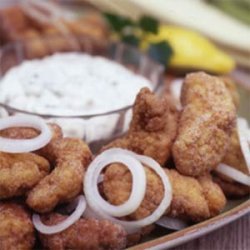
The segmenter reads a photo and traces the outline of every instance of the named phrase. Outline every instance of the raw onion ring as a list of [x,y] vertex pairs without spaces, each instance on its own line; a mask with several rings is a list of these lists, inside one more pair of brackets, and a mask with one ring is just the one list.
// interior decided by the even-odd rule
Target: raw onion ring
[[6,109],[2,107],[0,107],[0,118],[4,118],[9,116],[9,115]]
[[176,79],[170,83],[170,91],[171,95],[176,99],[177,103],[178,101],[177,106],[176,104],[178,110],[181,110],[182,107],[181,102],[181,92],[183,84],[184,79],[180,78],[178,79]]
[[168,229],[177,230],[177,231],[180,230],[184,229],[184,228],[188,227],[188,224],[184,221],[180,219],[176,218],[172,218],[167,216],[164,216],[160,218],[156,223],[158,225]]
[[[167,175],[159,164],[151,158],[146,156],[136,154],[130,151],[116,148],[113,149],[106,150],[106,157],[110,158],[112,155],[115,156],[118,154],[121,154],[133,157],[155,171],[161,178],[164,188],[164,196],[160,204],[157,208],[152,214],[145,218],[141,219],[137,221],[122,221],[111,216],[107,213],[103,211],[102,207],[98,207],[94,206],[90,203],[88,204],[92,212],[87,214],[95,214],[95,217],[99,218],[108,219],[114,223],[119,224],[124,227],[129,234],[136,232],[143,227],[151,224],[158,220],[163,214],[169,206],[171,202],[172,198],[172,188],[169,179]],[[86,179],[85,179],[84,189],[85,191]],[[91,167],[89,166],[88,170]],[[96,198],[91,197],[94,199]]]
[[250,145],[250,129],[248,129],[247,134],[247,140]]
[[40,218],[40,215],[36,214],[33,214],[32,219],[34,226],[40,233],[49,235],[51,234],[55,234],[63,231],[72,225],[78,220],[80,219],[86,208],[86,201],[83,195],[81,195],[76,198],[78,203],[75,209],[75,210],[68,218],[61,222],[55,225],[50,226],[43,224],[43,223]]
[[248,139],[249,130],[248,129],[248,125],[246,119],[242,118],[238,118],[237,121],[237,128],[240,144],[241,148],[245,161],[246,164],[249,172],[250,174],[250,151]]
[[[89,166],[86,173],[84,183],[84,192],[89,205],[95,208],[101,207],[104,212],[112,216],[121,217],[133,213],[140,205],[144,197],[146,189],[146,177],[144,169],[142,165],[137,161],[130,156],[121,154],[109,155],[105,152],[96,157],[92,163]],[[126,165],[132,174],[132,179],[133,185],[131,194],[128,200],[124,204],[116,206],[110,204],[100,196],[98,189],[98,181],[101,171],[108,165],[115,162],[118,162]]]
[[0,130],[1,130],[13,127],[30,127],[38,130],[42,132],[36,137],[31,139],[12,139],[0,137],[0,151],[4,152],[13,153],[24,153],[34,151],[39,149],[43,147],[49,143],[52,137],[51,131],[49,127],[43,119],[35,116],[25,115],[18,115],[16,116],[12,116],[0,119]]
[[239,171],[232,167],[222,163],[220,164],[219,164],[215,170],[220,173],[240,183],[245,185],[250,186],[250,176],[249,176],[245,174],[240,171]]

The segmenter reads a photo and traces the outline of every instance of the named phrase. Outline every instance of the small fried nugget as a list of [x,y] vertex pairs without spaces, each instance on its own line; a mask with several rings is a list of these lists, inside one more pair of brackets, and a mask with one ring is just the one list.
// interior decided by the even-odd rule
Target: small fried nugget
[[[107,249],[112,250],[125,249],[126,245],[126,233],[123,227],[114,224],[107,220],[85,219],[81,218],[81,219],[64,231],[60,233],[49,235],[39,234],[43,247],[47,249],[56,250],[72,249],[97,250],[102,250]],[[67,217],[62,215],[53,213],[43,219],[44,223],[48,225],[53,225],[62,221]]]
[[177,171],[173,169],[165,170],[169,177],[172,185],[173,193],[173,197],[170,208],[166,213],[169,217],[178,218],[188,221],[192,221],[197,222],[202,221],[210,217],[210,213],[208,205],[206,200],[203,194],[203,190],[201,185],[195,178],[182,175]]
[[168,98],[164,98],[160,99],[147,88],[143,88],[137,96],[133,109],[133,115],[129,130],[125,136],[105,146],[103,150],[116,147],[127,149],[135,152],[136,153],[146,155],[152,158],[162,165],[169,159],[172,144],[176,136],[177,128],[178,113],[175,107]]
[[0,250],[32,250],[35,243],[35,231],[31,220],[31,216],[23,206],[14,203],[8,202],[0,202]]
[[32,153],[14,154],[0,152],[0,200],[2,199],[14,197],[23,195],[27,193],[31,189],[42,179],[49,173],[50,167],[49,163],[46,159],[42,157]]
[[209,208],[210,216],[211,217],[213,217],[219,214],[225,206],[227,201],[225,196],[222,190],[219,185],[214,182],[210,174],[208,174],[198,178],[198,180],[202,188],[204,196],[207,202]]
[[171,205],[170,211],[167,212],[167,214],[173,217],[183,218],[184,219],[190,221],[198,222],[217,215],[222,211],[226,204],[226,199],[224,194],[220,187],[214,182],[209,174],[202,176],[197,179],[190,177],[182,175],[177,171],[173,169],[165,170],[167,172],[171,182],[173,189],[173,199]]
[[183,107],[184,107],[180,119],[177,137],[172,149],[174,160],[177,168],[180,173],[191,176],[200,176],[212,170],[220,163],[224,156],[229,145],[231,133],[235,125],[236,115],[236,110],[231,96],[224,83],[220,78],[209,75],[205,73],[200,72],[196,73],[188,74],[186,78],[182,89],[181,100]]
[[38,183],[29,193],[26,201],[29,206],[36,211],[41,213],[50,212],[60,203],[66,202],[77,196],[82,190],[83,177],[85,172],[85,169],[93,157],[87,144],[80,139],[62,138],[63,139],[53,140],[40,153],[47,155],[50,160],[55,163],[55,169],[47,176]]
[[[225,197],[219,187],[214,183],[208,179],[207,182],[201,183],[197,180],[195,178],[182,175],[173,169],[165,169],[171,183],[173,191],[173,198],[170,207],[166,212],[167,215],[173,217],[196,222],[204,220],[219,213],[224,206]],[[108,201],[112,204],[117,205],[123,204],[130,196],[132,185],[132,177],[128,169],[124,166],[120,164],[113,164],[112,166],[108,167],[104,175],[103,188],[103,192]],[[163,186],[160,179],[152,170],[145,167],[147,181],[146,194],[139,208],[133,213],[126,218],[130,220],[138,220],[150,215],[159,205],[163,197],[164,193]],[[212,194],[208,193],[207,188],[209,185],[216,192],[213,197]],[[222,202],[216,203],[218,199],[222,199]]]

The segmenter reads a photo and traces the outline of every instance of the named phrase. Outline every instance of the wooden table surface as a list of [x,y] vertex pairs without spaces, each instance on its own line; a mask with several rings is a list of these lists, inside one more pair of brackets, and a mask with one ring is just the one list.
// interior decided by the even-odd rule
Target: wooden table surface
[[250,213],[241,218],[236,221],[229,224],[207,235],[203,236],[198,239],[189,242],[178,247],[173,248],[170,250],[250,250]]

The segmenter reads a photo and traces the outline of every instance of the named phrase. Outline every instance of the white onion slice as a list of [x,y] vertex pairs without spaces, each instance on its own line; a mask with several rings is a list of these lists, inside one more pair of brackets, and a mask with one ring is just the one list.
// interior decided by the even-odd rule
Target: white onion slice
[[9,116],[8,112],[5,108],[1,107],[0,108],[0,118],[4,118]]
[[38,214],[33,214],[32,219],[34,226],[40,233],[49,235],[51,234],[55,234],[63,231],[72,225],[78,220],[80,219],[86,208],[86,201],[83,195],[81,195],[77,197],[77,199],[78,203],[76,208],[75,209],[75,210],[68,218],[61,222],[55,225],[50,226],[43,224]]
[[49,127],[43,119],[35,116],[25,115],[19,115],[15,116],[12,116],[0,119],[0,130],[1,130],[13,127],[25,127],[37,129],[42,132],[36,137],[31,139],[12,139],[8,138],[0,137],[0,151],[4,152],[13,153],[22,153],[34,151],[39,149],[43,147],[49,143],[52,137],[51,131]]
[[159,219],[156,223],[158,225],[168,229],[175,230],[181,230],[189,226],[188,225],[185,221],[184,221],[180,219],[176,218],[172,218],[167,216],[163,216],[163,217]]
[[[102,207],[97,207],[92,205],[92,202],[88,203],[93,214],[97,217],[110,220],[114,223],[119,224],[124,227],[129,234],[133,233],[137,231],[141,228],[151,224],[158,220],[162,216],[169,206],[171,202],[172,198],[172,188],[169,179],[167,175],[159,164],[151,158],[146,156],[138,155],[130,151],[116,148],[112,149],[106,150],[106,157],[110,158],[113,154],[113,158],[117,155],[131,156],[140,161],[147,166],[155,171],[160,177],[162,181],[164,188],[164,196],[160,204],[157,208],[152,214],[147,217],[137,221],[122,221],[111,216],[107,213],[103,211]],[[86,178],[85,180],[85,184],[86,186]],[[92,199],[96,199],[93,196]],[[85,186],[84,188],[85,191]]]
[[248,129],[247,134],[247,140],[250,145],[250,129]]
[[248,125],[246,119],[242,118],[238,118],[237,121],[237,128],[240,144],[241,148],[246,164],[248,168],[249,174],[250,172],[250,149],[248,141]]
[[175,79],[174,81],[170,83],[170,92],[172,96],[176,99],[177,103],[177,109],[180,110],[181,110],[182,106],[181,103],[181,92],[183,84],[184,79],[180,78],[179,79]]
[[[106,213],[113,216],[120,217],[133,213],[140,205],[144,197],[146,189],[146,177],[145,172],[143,167],[140,163],[130,156],[126,155],[118,154],[108,155],[104,152],[96,157],[92,163],[89,166],[86,173],[84,183],[84,192],[89,205],[96,208],[100,207]],[[128,200],[123,204],[118,206],[112,205],[102,198],[98,190],[98,182],[99,176],[102,170],[108,165],[117,162],[126,165],[132,174],[132,180],[133,184],[131,194]]]
[[215,170],[220,173],[225,175],[238,182],[245,185],[250,186],[250,176],[247,175],[225,164],[221,163],[222,164],[219,164]]

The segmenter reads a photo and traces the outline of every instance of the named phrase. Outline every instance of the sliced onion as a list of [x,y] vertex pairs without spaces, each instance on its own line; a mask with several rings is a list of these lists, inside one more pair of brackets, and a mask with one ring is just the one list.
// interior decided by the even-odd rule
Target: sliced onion
[[246,119],[242,118],[238,118],[237,121],[237,129],[240,143],[242,152],[247,166],[248,168],[249,174],[250,172],[250,150],[248,140],[248,125]]
[[180,219],[176,218],[172,218],[167,216],[163,216],[163,217],[159,219],[156,223],[158,225],[168,229],[177,230],[181,230],[189,226],[188,225],[185,221],[184,221]]
[[229,177],[234,180],[240,183],[245,185],[250,186],[250,176],[249,176],[245,174],[240,171],[239,171],[232,167],[222,163],[220,164],[219,164],[215,170],[220,173],[225,175],[225,176]]
[[182,106],[181,103],[181,92],[183,84],[183,80],[185,79],[180,78],[179,79],[175,79],[174,81],[170,83],[170,92],[172,96],[176,99],[177,103],[177,109],[180,110]]
[[9,116],[8,112],[5,108],[1,107],[0,108],[0,118],[4,118]]
[[43,147],[49,143],[52,137],[51,131],[49,127],[43,119],[35,116],[25,115],[16,115],[18,116],[13,116],[0,119],[0,130],[1,130],[13,127],[27,127],[36,129],[42,132],[37,137],[30,139],[12,139],[8,138],[0,137],[0,151],[4,152],[15,153],[22,153],[34,151],[39,149]]
[[[129,155],[117,154],[110,155],[104,152],[96,157],[92,163],[89,166],[86,173],[84,183],[84,192],[86,196],[89,206],[96,208],[100,207],[106,213],[113,216],[120,217],[133,213],[140,205],[144,197],[146,189],[146,177],[144,169],[140,162],[139,162]],[[117,162],[126,165],[132,174],[132,179],[133,185],[131,194],[129,198],[124,204],[117,206],[109,204],[106,200],[103,199],[99,192],[98,187],[98,182],[99,176],[102,170],[108,165]]]
[[[140,161],[144,164],[155,171],[160,177],[162,181],[164,188],[164,196],[160,204],[156,210],[152,214],[147,217],[137,221],[122,221],[113,217],[108,213],[107,213],[100,207],[93,206],[93,204],[88,202],[89,205],[93,215],[94,213],[96,218],[97,217],[110,220],[114,223],[122,225],[126,230],[129,234],[137,231],[141,228],[151,224],[158,220],[168,208],[171,202],[172,198],[172,188],[169,179],[167,175],[158,163],[151,158],[146,156],[138,155],[130,151],[116,148],[112,149],[106,151],[106,157],[110,158],[113,154],[114,159],[116,155],[121,155],[135,157],[133,158]],[[86,184],[86,177],[85,180],[84,190],[85,190]],[[93,196],[92,199],[96,199]]]
[[102,183],[104,180],[104,175],[102,173],[100,176],[99,174],[98,180],[98,184]]
[[86,208],[86,201],[83,195],[81,195],[77,197],[78,204],[77,205],[74,212],[66,219],[62,222],[59,223],[55,225],[50,226],[43,224],[43,222],[41,220],[40,215],[36,214],[33,214],[32,219],[34,226],[40,233],[49,235],[51,234],[55,234],[61,232],[65,230],[75,223],[76,221],[80,219]]
[[248,129],[247,134],[247,140],[250,145],[250,129]]

